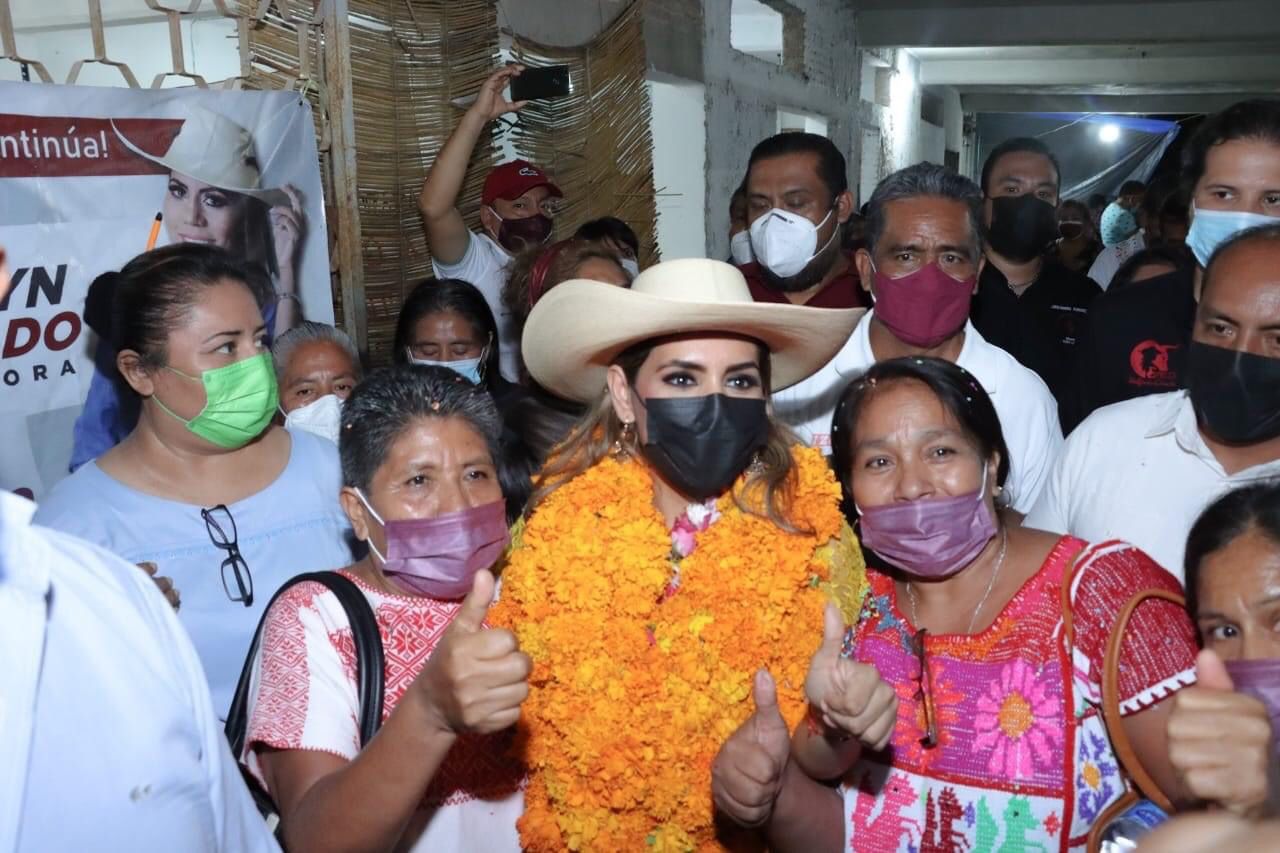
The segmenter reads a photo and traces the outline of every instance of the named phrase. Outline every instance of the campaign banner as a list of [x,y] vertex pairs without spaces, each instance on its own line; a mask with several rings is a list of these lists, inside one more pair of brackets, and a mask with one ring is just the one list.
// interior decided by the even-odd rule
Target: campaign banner
[[0,487],[38,498],[67,473],[76,447],[79,457],[101,429],[81,413],[96,371],[101,371],[96,396],[110,372],[114,354],[84,321],[85,299],[90,285],[101,272],[116,270],[147,248],[154,232],[156,247],[182,241],[213,244],[229,249],[252,271],[263,303],[296,296],[306,319],[333,322],[327,239],[314,125],[310,106],[295,93],[217,91],[194,89],[145,90],[0,82],[0,245],[6,251],[13,287],[0,304]]

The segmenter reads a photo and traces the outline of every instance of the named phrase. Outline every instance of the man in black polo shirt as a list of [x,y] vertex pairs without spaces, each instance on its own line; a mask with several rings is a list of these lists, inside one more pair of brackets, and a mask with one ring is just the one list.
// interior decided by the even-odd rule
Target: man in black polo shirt
[[1045,254],[1058,235],[1056,216],[1061,173],[1056,158],[1042,142],[1028,137],[1008,140],[992,151],[982,170],[986,223],[988,230],[987,259],[973,303],[972,322],[984,338],[1000,347],[1041,376],[1060,404],[1070,395],[1075,346],[1086,322],[1089,306],[1102,290],[1085,275],[1071,271]]

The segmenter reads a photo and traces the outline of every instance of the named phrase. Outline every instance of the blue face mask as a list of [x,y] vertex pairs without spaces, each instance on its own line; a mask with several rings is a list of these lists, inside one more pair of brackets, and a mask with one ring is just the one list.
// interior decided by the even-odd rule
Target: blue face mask
[[443,361],[415,358],[410,350],[408,354],[409,362],[415,365],[444,367],[452,370],[474,385],[480,385],[484,378],[484,360],[487,355],[487,347],[485,352],[475,358],[452,361]]
[[1191,248],[1201,267],[1206,267],[1214,252],[1224,243],[1233,236],[1251,228],[1280,223],[1280,219],[1251,212],[1206,210],[1196,209],[1193,203],[1192,209],[1193,217],[1186,241],[1187,245]]

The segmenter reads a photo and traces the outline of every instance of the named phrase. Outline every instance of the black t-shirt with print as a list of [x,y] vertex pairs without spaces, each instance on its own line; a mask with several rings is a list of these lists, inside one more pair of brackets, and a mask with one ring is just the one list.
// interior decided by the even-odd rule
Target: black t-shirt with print
[[1083,332],[1091,304],[1102,293],[1097,284],[1083,274],[1071,271],[1052,258],[1046,258],[1039,278],[1019,297],[1010,290],[1006,276],[990,261],[984,267],[973,302],[971,319],[978,331],[986,340],[1008,352],[1024,365],[1037,373],[1046,383],[1061,407],[1071,390],[1076,343]]
[[1108,291],[1094,303],[1077,350],[1073,396],[1061,407],[1064,431],[1068,431],[1097,409],[1110,404],[1146,395],[1173,391],[1181,387],[1185,369],[1185,359],[1196,310],[1192,271],[1184,270]]

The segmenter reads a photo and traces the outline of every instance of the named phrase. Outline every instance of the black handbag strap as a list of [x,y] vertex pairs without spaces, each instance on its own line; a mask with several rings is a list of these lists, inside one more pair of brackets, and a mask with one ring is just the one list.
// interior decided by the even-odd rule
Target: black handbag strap
[[278,598],[291,587],[304,582],[315,582],[324,585],[335,595],[343,608],[351,628],[355,651],[358,694],[360,745],[365,746],[380,727],[383,709],[384,687],[384,652],[380,633],[374,613],[363,593],[352,581],[337,572],[323,571],[300,574],[288,581],[277,591],[268,604],[258,625],[235,691],[224,729],[234,757],[238,762],[244,749],[248,723],[248,697],[254,662],[259,649],[267,616]]

